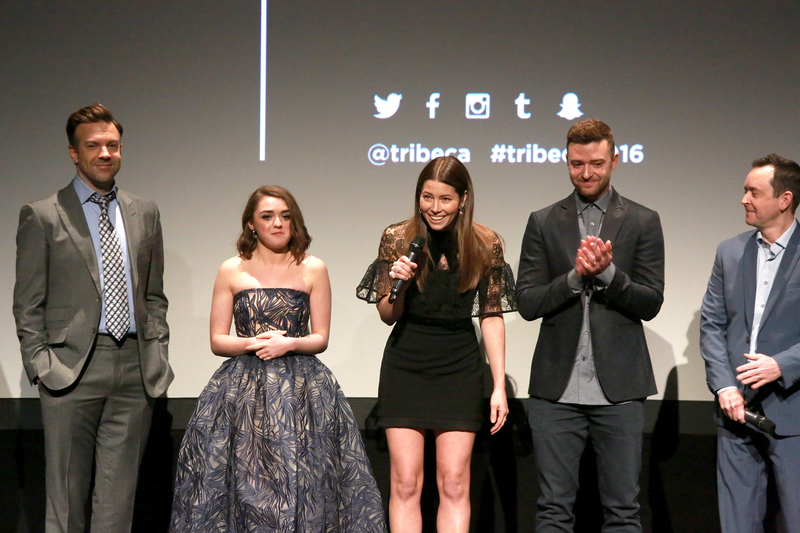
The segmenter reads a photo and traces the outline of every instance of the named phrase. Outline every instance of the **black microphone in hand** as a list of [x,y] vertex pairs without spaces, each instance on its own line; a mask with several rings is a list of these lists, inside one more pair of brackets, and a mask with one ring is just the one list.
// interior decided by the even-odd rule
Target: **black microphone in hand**
[[[407,256],[410,262],[415,263],[420,255],[426,243],[426,239],[420,235],[416,235],[413,239],[409,246]],[[396,279],[391,290],[388,300],[389,303],[393,303],[398,295],[401,293],[408,280]]]
[[765,416],[757,414],[747,410],[745,410],[745,418],[746,422],[766,433],[775,436],[776,424],[771,420]]

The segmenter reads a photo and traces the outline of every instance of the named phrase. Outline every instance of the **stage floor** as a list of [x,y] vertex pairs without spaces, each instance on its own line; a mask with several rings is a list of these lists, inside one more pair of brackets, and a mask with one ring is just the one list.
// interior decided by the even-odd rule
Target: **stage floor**
[[[716,501],[715,465],[715,437],[711,432],[681,433],[678,428],[686,426],[686,421],[680,421],[679,403],[648,402],[649,421],[644,443],[640,501],[644,532],[660,533],[677,532],[683,533],[719,531]],[[472,462],[472,533],[521,533],[533,531],[535,504],[538,493],[529,434],[525,420],[524,401],[515,400],[512,404],[511,422],[498,435],[491,437],[484,431],[477,439]],[[2,429],[0,433],[0,531],[12,533],[43,533],[45,508],[43,434],[32,413],[27,413],[19,426],[28,429]],[[194,401],[172,399],[159,403],[141,471],[133,531],[144,533],[167,532],[175,462],[185,423]],[[596,474],[591,455],[586,454],[582,466],[580,491],[576,505],[576,532],[598,532],[603,521],[596,490]],[[379,487],[387,504],[389,491],[389,459],[382,433],[370,429],[370,410],[374,402],[352,399],[357,418],[366,426],[363,435]],[[434,463],[426,463],[426,478],[423,494],[424,532],[434,532],[437,501]],[[433,458],[433,439],[429,438],[427,457]]]

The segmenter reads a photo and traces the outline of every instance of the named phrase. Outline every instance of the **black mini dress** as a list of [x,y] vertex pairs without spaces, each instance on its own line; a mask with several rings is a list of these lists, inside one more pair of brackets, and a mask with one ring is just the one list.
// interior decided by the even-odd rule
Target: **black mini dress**
[[[442,430],[479,431],[485,415],[483,377],[486,366],[478,342],[472,318],[494,315],[516,310],[513,273],[504,259],[501,239],[495,235],[492,247],[492,264],[476,288],[459,293],[458,250],[453,233],[429,231],[426,260],[431,261],[429,273],[422,292],[413,284],[406,290],[404,314],[394,326],[385,347],[380,374],[378,402],[378,425],[383,428],[396,427]],[[383,233],[377,259],[371,264],[358,287],[356,296],[370,303],[377,303],[390,292],[392,279],[388,276],[392,263],[408,251],[404,238],[406,222],[389,226]]]

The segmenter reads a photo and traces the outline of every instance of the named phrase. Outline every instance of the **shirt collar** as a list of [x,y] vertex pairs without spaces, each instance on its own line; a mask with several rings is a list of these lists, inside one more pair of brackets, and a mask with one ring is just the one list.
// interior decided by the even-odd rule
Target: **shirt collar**
[[[76,192],[81,203],[82,204],[86,203],[92,195],[97,194],[103,196],[92,189],[76,174],[72,181],[73,186]],[[112,190],[116,192],[118,190],[115,184]]]
[[772,252],[776,254],[780,251],[786,248],[798,224],[797,220],[795,219],[790,227],[771,245],[770,245],[764,240],[761,232],[757,231],[757,240],[758,244],[766,248],[769,248]]
[[594,203],[604,214],[607,210],[610,203],[612,189],[609,185],[609,190],[598,199],[594,202],[585,203],[582,198],[575,192],[573,193],[575,197],[576,203],[576,209],[579,216],[591,203]]

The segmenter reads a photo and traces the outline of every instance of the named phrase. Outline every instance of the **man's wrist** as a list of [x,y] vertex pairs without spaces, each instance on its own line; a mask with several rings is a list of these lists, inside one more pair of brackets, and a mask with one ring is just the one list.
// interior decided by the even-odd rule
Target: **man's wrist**
[[606,288],[610,285],[613,280],[615,274],[616,268],[612,261],[607,268],[602,272],[595,276],[595,278],[602,288]]
[[583,281],[581,276],[577,272],[574,268],[567,274],[567,283],[572,292],[576,294],[582,292],[583,288]]

